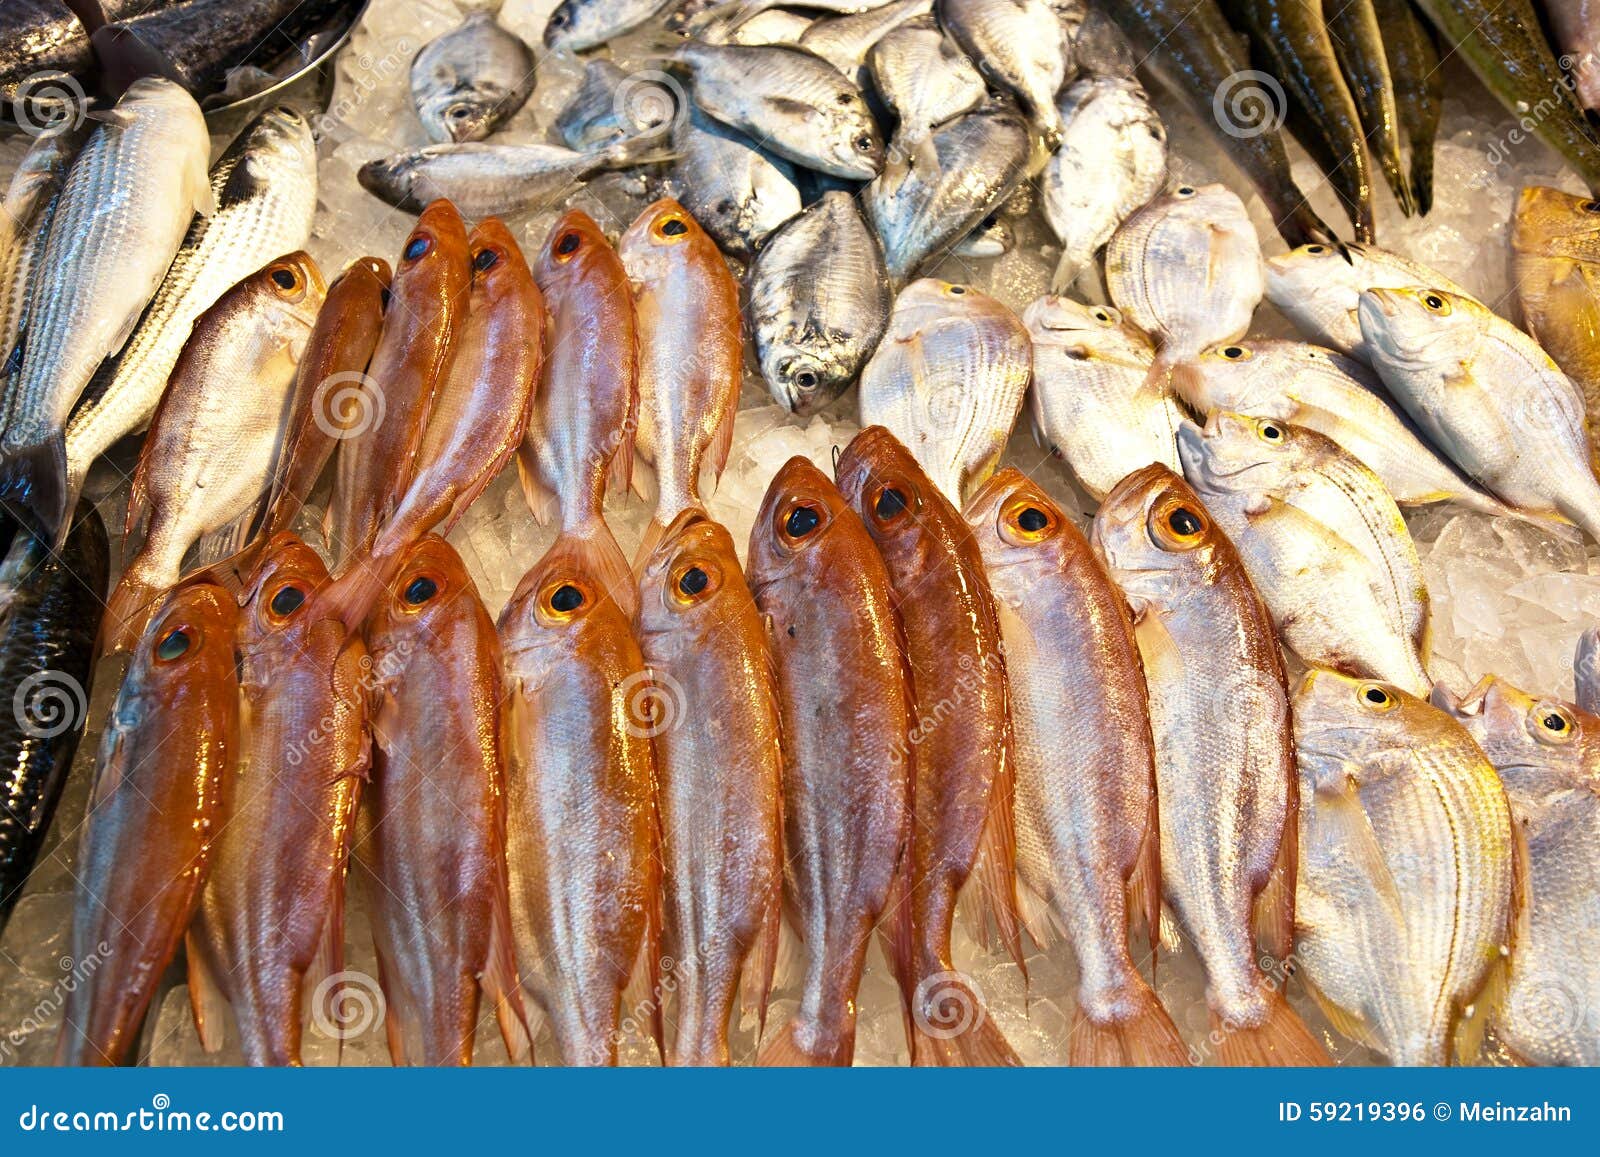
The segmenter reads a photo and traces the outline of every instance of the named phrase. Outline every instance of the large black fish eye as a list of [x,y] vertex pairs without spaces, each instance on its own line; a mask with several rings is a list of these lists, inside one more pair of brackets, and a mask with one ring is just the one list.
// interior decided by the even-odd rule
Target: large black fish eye
[[794,380],[795,385],[802,391],[814,390],[819,385],[819,377],[815,371],[806,368],[795,375]]
[[785,522],[785,532],[789,537],[797,539],[807,536],[819,526],[821,521],[820,515],[814,507],[802,505],[794,508],[789,514]]
[[160,640],[156,648],[156,657],[163,662],[171,662],[181,657],[190,650],[193,641],[187,628],[179,627],[173,629]]
[[568,232],[559,239],[555,247],[555,252],[559,255],[566,256],[571,254],[578,249],[581,239],[577,232]]
[[1364,690],[1363,695],[1367,702],[1377,706],[1386,706],[1390,701],[1390,695],[1380,687],[1370,686]]
[[432,246],[432,239],[425,235],[416,235],[407,244],[403,254],[405,260],[411,261],[419,258],[427,253]]
[[570,584],[563,584],[554,591],[550,598],[550,605],[553,610],[563,613],[569,613],[576,610],[584,604],[584,597],[581,591],[576,587]]
[[1555,712],[1551,712],[1543,716],[1541,723],[1545,728],[1553,733],[1560,734],[1565,732],[1569,725],[1565,717]]
[[681,577],[678,584],[681,592],[686,595],[691,596],[697,595],[705,590],[709,583],[709,577],[704,570],[698,567],[691,567]]
[[1017,524],[1021,529],[1030,533],[1036,533],[1045,529],[1049,522],[1048,516],[1042,511],[1035,507],[1030,506],[1023,509],[1017,516]]
[[1313,244],[1306,247],[1306,253],[1314,255],[1319,255],[1327,251],[1325,246],[1318,244]]
[[499,260],[499,253],[487,247],[478,251],[473,260],[474,269],[480,272],[487,271],[496,265]]
[[907,508],[907,502],[905,496],[898,490],[892,487],[885,487],[879,495],[874,508],[875,513],[878,518],[886,521],[895,518]]
[[1168,524],[1173,533],[1182,537],[1191,537],[1199,533],[1202,529],[1202,522],[1194,512],[1181,506],[1172,511],[1168,517]]
[[418,576],[404,589],[403,596],[407,603],[414,606],[423,604],[436,595],[438,590],[437,583],[431,578],[424,576]]
[[669,236],[679,236],[688,233],[688,227],[684,221],[676,217],[670,217],[660,227],[663,234]]
[[1244,353],[1243,349],[1235,344],[1224,348],[1221,352],[1224,357],[1231,360],[1236,360],[1242,357]]
[[874,143],[873,139],[870,135],[864,134],[855,139],[854,144],[858,151],[865,153],[873,151]]
[[1582,212],[1589,213],[1600,213],[1600,201],[1588,200],[1581,203],[1579,207]]
[[292,290],[298,285],[298,278],[293,270],[285,268],[274,269],[270,276],[276,285],[285,290]]
[[303,591],[294,585],[285,585],[274,594],[269,605],[272,613],[280,617],[285,617],[293,613],[304,603],[305,595]]

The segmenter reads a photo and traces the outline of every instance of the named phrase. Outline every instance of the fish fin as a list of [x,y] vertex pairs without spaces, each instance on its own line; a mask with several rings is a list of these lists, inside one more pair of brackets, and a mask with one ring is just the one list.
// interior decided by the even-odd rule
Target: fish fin
[[1375,833],[1355,792],[1355,786],[1347,775],[1339,775],[1335,781],[1318,784],[1315,792],[1316,828],[1324,833],[1323,839],[1329,847],[1339,849],[1340,854],[1356,863],[1361,876],[1369,882],[1376,897],[1381,900],[1398,925],[1405,923],[1399,890]]
[[354,555],[347,557],[319,596],[322,610],[331,617],[339,619],[349,631],[359,631],[392,580],[404,556],[403,547],[393,553]]
[[1295,894],[1298,866],[1298,844],[1299,810],[1297,777],[1291,773],[1288,778],[1286,815],[1276,859],[1263,886],[1254,898],[1253,921],[1257,937],[1274,959],[1282,963],[1292,959],[1294,928]]
[[1135,1005],[1130,1013],[1117,1021],[1101,1024],[1085,1016],[1080,1008],[1075,1015],[1069,1041],[1069,1064],[1075,1067],[1186,1067],[1192,1063],[1191,1056],[1170,1016],[1145,981],[1136,975],[1125,996]]
[[1049,902],[1026,884],[1019,882],[1017,890],[1019,916],[1023,929],[1033,943],[1043,950],[1067,939],[1067,930]]
[[[756,1067],[780,1067],[793,1068],[837,1065],[841,1066],[850,1064],[849,1057],[830,1056],[809,1051],[798,1040],[800,1022],[797,1016],[781,1024],[774,1036],[760,1049],[755,1062]],[[850,1043],[853,1049],[853,1038]]]
[[741,984],[741,1002],[744,1016],[754,1012],[758,1019],[758,1040],[765,1035],[766,1019],[776,965],[782,924],[781,877],[780,883],[771,889],[761,927],[751,951],[746,956]]
[[1131,914],[1130,923],[1142,927],[1151,947],[1151,973],[1154,978],[1158,954],[1156,949],[1161,933],[1161,881],[1158,802],[1152,781],[1149,816],[1133,871],[1128,879],[1127,894]]
[[525,444],[517,450],[517,460],[519,479],[525,502],[539,525],[549,525],[558,506],[557,495],[540,480],[534,461],[534,452]]
[[660,545],[666,534],[667,524],[661,519],[659,511],[645,527],[640,544],[635,554],[632,569],[635,580],[642,576],[651,556]]
[[1328,1066],[1333,1063],[1325,1048],[1288,1004],[1281,991],[1262,988],[1267,1000],[1267,1015],[1262,1024],[1255,1026],[1228,1025],[1213,1009],[1210,1015],[1212,1033],[1219,1038],[1218,1057],[1223,1065],[1234,1067],[1277,1067]]
[[1302,973],[1302,980],[1307,991],[1331,1026],[1340,1035],[1362,1046],[1383,1051],[1382,1042],[1368,1023],[1357,1014],[1338,1006],[1319,989],[1308,974]]
[[622,430],[622,437],[610,461],[607,479],[607,490],[608,494],[625,496],[630,486],[634,465],[638,424],[639,394],[636,382],[631,389],[627,413]]
[[647,885],[644,932],[637,957],[622,995],[625,1006],[635,1010],[649,1009],[649,1032],[656,1046],[658,1059],[662,1065],[666,1064],[664,998],[661,976],[661,939],[664,920],[659,879],[660,871],[658,852],[653,849],[651,855],[655,866],[652,870],[653,882]]
[[713,484],[709,492],[714,494],[730,457],[738,406],[734,404],[727,407],[712,435],[708,445],[706,462],[712,474]]
[[479,978],[485,995],[494,1006],[497,1023],[510,1061],[519,1064],[531,1064],[534,1060],[532,1031],[522,1002],[510,926],[509,899],[503,867],[497,876],[486,965]]
[[1580,709],[1592,713],[1600,713],[1600,627],[1591,627],[1583,632],[1576,646],[1574,660],[1575,688],[1575,700]]
[[989,917],[993,919],[1001,941],[1019,968],[1026,988],[1028,980],[1017,902],[1014,817],[1015,771],[1014,760],[1009,749],[991,784],[988,815],[980,838],[980,849],[975,871],[980,886],[984,916],[980,918],[980,927],[987,927]]
[[1476,1063],[1482,1052],[1486,1030],[1510,997],[1511,983],[1519,946],[1527,943],[1531,932],[1531,871],[1526,831],[1513,812],[1510,817],[1511,839],[1511,873],[1509,907],[1504,942],[1497,946],[1497,955],[1486,971],[1483,983],[1470,1004],[1461,1010],[1453,1030],[1454,1053],[1457,1063],[1467,1065]]
[[899,988],[904,1028],[908,1049],[912,1046],[915,1032],[911,1003],[916,984],[914,974],[914,932],[907,874],[906,852],[902,851],[902,860],[891,883],[879,924],[880,947]]
[[933,181],[940,175],[942,166],[931,131],[927,131],[917,136],[910,144],[909,154],[911,165],[925,181]]
[[[378,937],[374,936],[379,987],[385,1000],[384,1030],[392,1064],[395,1068],[407,1066],[408,1042],[418,1038],[418,1023],[408,995],[398,984],[390,983],[394,972],[392,966],[386,966],[384,951],[377,946]],[[336,1001],[343,986],[339,985],[329,995],[330,1001]]]
[[638,589],[627,559],[603,516],[597,515],[581,523],[564,529],[546,553],[545,558],[569,556],[578,570],[594,579],[627,617],[632,618],[638,609]]
[[657,502],[659,491],[654,467],[637,458],[629,481],[632,492],[646,503],[653,505]]
[[211,1054],[221,1051],[226,1041],[226,1027],[228,1002],[205,960],[204,951],[195,928],[191,927],[186,934],[186,962],[188,991],[194,1023],[204,1051]]
[[140,578],[136,567],[130,566],[123,574],[107,602],[102,618],[97,650],[97,655],[106,656],[130,649],[136,644],[147,624],[156,602],[165,592],[166,588],[161,584],[148,582]]
[[1049,287],[1049,292],[1054,295],[1065,296],[1071,292],[1084,268],[1076,254],[1064,248],[1053,273]]
[[913,1033],[911,1045],[912,1064],[918,1066],[961,1067],[1016,1067],[1023,1063],[988,1013],[982,998],[972,987],[964,973],[950,972],[934,976],[935,984],[920,983],[916,994],[924,1004],[912,1016]]
[[20,521],[51,542],[53,551],[59,552],[65,541],[71,507],[67,505],[68,485],[64,434],[56,431],[43,441],[9,450],[0,466],[0,505]]
[[1163,904],[1160,913],[1157,937],[1161,949],[1171,954],[1180,953],[1184,947],[1184,939],[1175,915],[1167,905]]

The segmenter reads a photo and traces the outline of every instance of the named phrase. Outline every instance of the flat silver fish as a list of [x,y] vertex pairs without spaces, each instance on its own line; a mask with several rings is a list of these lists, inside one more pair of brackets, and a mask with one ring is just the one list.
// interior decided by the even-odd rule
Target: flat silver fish
[[521,39],[501,26],[493,10],[468,11],[460,25],[431,41],[416,54],[410,69],[410,89],[416,112],[430,140],[439,143],[481,140],[513,116],[524,104],[534,88],[535,62],[532,52]]

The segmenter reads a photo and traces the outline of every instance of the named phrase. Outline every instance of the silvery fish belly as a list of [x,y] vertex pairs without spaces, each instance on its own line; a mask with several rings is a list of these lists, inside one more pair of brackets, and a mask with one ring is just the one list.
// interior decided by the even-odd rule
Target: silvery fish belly
[[1157,461],[1175,471],[1180,469],[1173,435],[1184,417],[1177,403],[1149,373],[1155,354],[1148,338],[1110,306],[1084,305],[1064,297],[1044,296],[1029,305],[1022,316],[1033,347],[1033,377],[1030,395],[1033,418],[1053,451],[1064,458],[1084,488],[1098,501],[1127,474]]
[[1600,926],[1592,916],[1594,897],[1600,893],[1600,715],[1600,670],[1592,660],[1600,632],[1593,627],[1584,635],[1575,664],[1578,703],[1528,694],[1493,676],[1487,676],[1464,697],[1457,698],[1440,685],[1433,700],[1462,723],[1500,774],[1514,819],[1529,845],[1529,922],[1516,947],[1510,989],[1492,1024],[1499,1041],[1518,1058],[1533,1065],[1600,1065],[1600,1025],[1593,1012],[1600,1007]]
[[1061,118],[1054,101],[1070,70],[1070,45],[1055,12],[1045,0],[938,0],[935,6],[940,24],[994,84],[1011,94],[1050,147],[1054,147],[1061,135]]
[[1095,255],[1125,219],[1159,193],[1167,178],[1167,141],[1165,127],[1139,83],[1131,78],[1112,77],[1079,79],[1056,99],[1064,128],[1061,146],[1048,162],[1043,175],[1043,205],[1046,219],[1063,248],[1052,282],[1052,292],[1063,293],[1091,266]]
[[1346,451],[1314,431],[1278,421],[1217,412],[1203,429],[1187,421],[1178,430],[1178,448],[1186,476],[1233,540],[1285,643],[1307,662],[1396,683],[1421,696],[1433,685],[1426,668],[1429,601],[1416,550],[1399,510],[1374,474]]
[[1106,250],[1105,271],[1110,296],[1123,313],[1156,341],[1161,356],[1170,361],[1191,358],[1207,346],[1243,337],[1264,291],[1260,246],[1242,200],[1223,185],[1183,186],[1153,201],[1127,219],[1113,235]]
[[769,237],[747,275],[746,315],[760,369],[776,402],[805,417],[825,407],[853,382],[883,335],[894,302],[880,250],[853,197],[842,190],[826,193]]
[[1572,522],[1600,542],[1600,484],[1595,477],[1583,398],[1575,386],[1533,340],[1474,299],[1435,288],[1371,289],[1360,295],[1359,317],[1371,360],[1388,387],[1413,418],[1465,473],[1476,479],[1507,504],[1523,512]]
[[900,293],[886,335],[861,375],[860,414],[862,427],[883,425],[900,440],[950,501],[959,508],[965,488],[982,483],[995,468],[1018,415],[1032,370],[1028,333],[1014,315],[995,299],[964,286],[923,278]]
[[197,319],[230,288],[276,257],[299,250],[309,238],[317,201],[315,145],[308,121],[289,108],[274,108],[261,115],[240,134],[211,170],[210,184],[217,211],[194,221],[176,258],[123,350],[100,367],[66,430],[66,447],[70,493],[76,494],[93,462],[123,436],[147,424]]
[[864,87],[868,78],[865,62],[870,49],[888,32],[907,22],[927,15],[932,10],[932,0],[893,0],[883,6],[869,11],[820,19],[810,24],[796,42],[802,48],[826,59],[840,71]]
[[[46,239],[56,196],[82,140],[81,132],[57,132],[38,137],[19,161],[0,204],[0,368],[0,383],[13,375],[9,359],[21,331],[30,294],[32,271]],[[9,407],[9,399],[0,400],[0,421]]]
[[535,59],[525,42],[499,25],[494,11],[468,11],[460,25],[426,44],[413,60],[409,79],[413,102],[428,138],[437,143],[478,140],[488,136],[521,108],[534,88]]
[[672,127],[672,148],[675,158],[665,182],[666,190],[690,211],[729,256],[748,261],[758,245],[776,229],[801,211],[801,199],[792,167],[784,159],[767,156],[745,135],[691,108],[687,116],[679,115]]
[[942,32],[932,19],[919,19],[896,28],[874,44],[867,58],[874,85],[881,99],[898,120],[893,143],[896,150],[916,156],[918,164],[937,170],[938,156],[928,144],[930,134],[937,127],[978,106],[987,96],[983,77],[969,59]]
[[1266,259],[1266,297],[1293,322],[1307,340],[1363,360],[1370,360],[1357,313],[1360,294],[1367,289],[1425,286],[1467,296],[1467,292],[1440,273],[1397,254],[1369,245],[1348,243],[1344,255],[1328,245],[1314,242]]
[[1454,1050],[1471,1060],[1485,1020],[1494,1016],[1495,991],[1488,982],[1508,951],[1517,914],[1515,844],[1510,811],[1498,775],[1466,731],[1445,713],[1395,687],[1313,668],[1303,679],[1294,697],[1293,712],[1299,763],[1301,844],[1296,901],[1297,952],[1308,986],[1339,1031],[1385,1054],[1396,1065],[1448,1064]]
[[1204,349],[1194,364],[1196,371],[1176,381],[1182,400],[1202,416],[1218,409],[1284,421],[1312,429],[1335,441],[1374,471],[1398,504],[1405,506],[1448,501],[1488,514],[1505,514],[1507,508],[1469,482],[1427,442],[1368,366],[1346,355],[1321,346],[1271,339],[1243,339]]

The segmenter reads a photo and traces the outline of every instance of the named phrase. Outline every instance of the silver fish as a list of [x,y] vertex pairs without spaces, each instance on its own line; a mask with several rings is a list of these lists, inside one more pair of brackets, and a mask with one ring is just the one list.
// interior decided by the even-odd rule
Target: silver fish
[[1064,293],[1092,263],[1095,255],[1127,217],[1155,197],[1165,185],[1167,174],[1167,142],[1165,126],[1138,82],[1130,78],[1103,78],[1078,80],[1061,94],[1057,104],[1063,124],[1062,144],[1048,162],[1043,175],[1043,203],[1046,220],[1062,244],[1062,253],[1051,283],[1052,293]]
[[1061,21],[1046,0],[936,0],[936,14],[942,27],[992,82],[1011,93],[1051,149],[1060,141],[1062,123],[1054,98],[1071,71],[1071,48]]
[[1204,429],[1185,421],[1176,434],[1185,475],[1236,547],[1285,644],[1308,663],[1397,684],[1423,695],[1433,683],[1426,670],[1429,600],[1416,550],[1400,512],[1374,474],[1346,451],[1314,431],[1269,419],[1254,419],[1213,412]]
[[817,20],[809,25],[797,42],[799,46],[824,58],[863,87],[869,82],[866,61],[871,48],[888,32],[911,20],[931,13],[933,0],[892,0],[892,2],[870,11]]
[[707,45],[688,41],[673,56],[693,73],[693,101],[707,114],[762,141],[763,146],[798,163],[838,177],[860,180],[871,179],[883,165],[883,141],[859,88],[818,55],[792,46]]
[[1031,374],[1030,346],[1027,332],[1007,306],[969,287],[923,278],[899,293],[885,337],[860,375],[860,425],[886,427],[912,454],[931,479],[959,510],[966,489],[981,484],[992,474],[1021,407]]
[[285,107],[264,112],[231,144],[211,171],[211,189],[217,208],[212,216],[197,218],[160,286],[122,352],[101,365],[68,425],[66,435],[69,500],[74,500],[91,465],[121,437],[146,425],[155,410],[195,321],[229,288],[277,256],[301,249],[309,239],[317,201],[316,149],[309,124],[299,113]]
[[115,107],[107,112],[67,174],[37,271],[37,302],[1,445],[0,492],[24,505],[51,535],[64,528],[67,467],[64,440],[67,419],[100,362],[121,349],[178,251],[195,212],[211,213],[212,199],[207,176],[210,142],[200,108],[183,88],[165,79],[147,78],[132,85]]
[[896,154],[863,193],[868,216],[883,246],[891,282],[898,287],[965,237],[1008,198],[1025,176],[1030,150],[1029,130],[1019,114],[1004,105],[994,104],[966,114],[934,132],[930,139],[939,161],[932,173]]
[[1488,514],[1509,514],[1506,507],[1474,486],[1428,444],[1369,367],[1355,359],[1320,346],[1283,340],[1244,339],[1203,350],[1194,364],[1196,371],[1175,381],[1183,401],[1202,416],[1216,409],[1285,421],[1316,430],[1341,445],[1375,472],[1393,498],[1402,506],[1448,501]]
[[748,261],[758,245],[779,226],[800,212],[802,203],[792,167],[782,158],[770,157],[744,135],[693,109],[674,123],[672,137],[673,163],[665,182],[666,190],[688,209],[729,255]]
[[1064,458],[1086,491],[1099,501],[1125,476],[1155,461],[1177,472],[1180,467],[1173,435],[1184,418],[1181,410],[1159,381],[1148,374],[1155,355],[1149,339],[1111,306],[1087,305],[1049,294],[1031,303],[1021,316],[1033,344],[1033,378],[1030,395],[1033,419],[1053,451]]
[[21,331],[32,270],[48,233],[50,210],[82,138],[71,132],[56,132],[37,138],[17,166],[0,206],[0,363],[8,360]]
[[929,140],[937,127],[978,106],[987,96],[983,77],[962,51],[942,33],[933,20],[916,20],[894,29],[873,45],[867,59],[876,90],[898,121],[893,142],[896,151],[916,158],[916,163],[931,173],[938,170],[939,159]]
[[547,48],[576,53],[597,47],[646,23],[673,4],[673,0],[562,0],[550,14],[543,33],[543,42]]
[[995,214],[988,218],[951,249],[952,256],[968,258],[989,259],[1001,256],[1013,249],[1016,242],[1015,232],[1006,220]]
[[804,33],[815,21],[814,16],[781,9],[766,9],[747,20],[730,27],[723,23],[708,30],[698,38],[707,42],[751,45],[774,44],[797,44]]
[[775,400],[796,414],[811,415],[826,406],[854,381],[887,327],[893,300],[880,250],[850,193],[828,192],[768,238],[748,273],[746,315],[760,369]]
[[668,125],[679,115],[676,98],[667,85],[650,78],[636,78],[607,58],[587,62],[582,85],[556,118],[555,128],[568,148],[580,151],[591,150]]
[[416,54],[410,70],[410,89],[416,112],[430,140],[439,143],[481,140],[513,116],[525,103],[534,88],[535,62],[532,52],[521,39],[501,26],[493,10],[468,11],[460,25],[431,41]]

